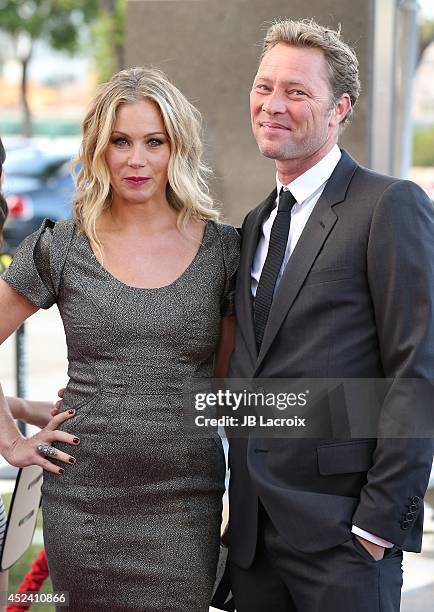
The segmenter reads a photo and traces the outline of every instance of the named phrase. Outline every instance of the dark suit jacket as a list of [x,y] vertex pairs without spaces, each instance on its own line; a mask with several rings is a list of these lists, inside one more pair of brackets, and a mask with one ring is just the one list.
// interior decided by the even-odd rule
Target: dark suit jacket
[[[342,156],[313,211],[289,261],[274,297],[262,345],[258,355],[255,341],[250,272],[261,225],[276,197],[276,191],[247,215],[243,225],[242,251],[236,293],[237,335],[230,367],[230,378],[409,378],[434,379],[434,208],[425,193],[413,183],[378,174],[360,166],[343,150]],[[325,550],[350,539],[352,523],[409,551],[419,551],[421,546],[423,502],[432,463],[432,441],[427,439],[378,439],[232,439],[230,445],[230,543],[232,560],[241,567],[248,567],[253,560],[256,544],[258,497],[287,544],[306,552]],[[388,387],[385,403],[393,401],[396,385]]]

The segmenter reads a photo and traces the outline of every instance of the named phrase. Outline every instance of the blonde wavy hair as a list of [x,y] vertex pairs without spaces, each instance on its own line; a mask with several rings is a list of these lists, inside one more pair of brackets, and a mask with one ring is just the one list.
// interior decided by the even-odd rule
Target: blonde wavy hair
[[116,118],[116,112],[120,105],[145,100],[155,103],[161,114],[170,145],[170,154],[166,195],[169,205],[179,212],[177,222],[180,229],[185,228],[189,219],[217,220],[219,216],[209,192],[207,180],[212,171],[202,162],[203,147],[201,137],[202,122],[200,113],[168,79],[164,73],[157,69],[140,67],[133,67],[119,72],[99,88],[92,102],[82,125],[83,137],[79,155],[75,160],[76,176],[76,191],[74,199],[73,214],[80,230],[85,233],[91,243],[99,249],[103,247],[97,235],[96,224],[98,218],[112,203],[112,194],[109,171],[105,159],[105,154]]

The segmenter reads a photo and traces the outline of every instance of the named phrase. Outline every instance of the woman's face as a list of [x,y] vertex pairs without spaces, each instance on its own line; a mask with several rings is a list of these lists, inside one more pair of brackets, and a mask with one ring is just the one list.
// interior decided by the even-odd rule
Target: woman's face
[[138,102],[122,104],[118,109],[109,144],[106,150],[105,158],[110,175],[110,179],[113,195],[113,204],[129,205],[140,204],[153,201],[159,203],[166,200],[166,187],[168,179],[168,166],[170,155],[170,145],[160,113],[156,105],[150,101],[144,100]]

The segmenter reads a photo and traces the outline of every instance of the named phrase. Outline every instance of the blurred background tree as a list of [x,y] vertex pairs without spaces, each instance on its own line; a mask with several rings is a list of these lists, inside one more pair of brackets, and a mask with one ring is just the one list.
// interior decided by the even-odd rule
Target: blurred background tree
[[413,165],[419,167],[434,167],[434,127],[433,123],[434,113],[434,104],[432,96],[433,89],[432,83],[434,52],[434,19],[423,19],[419,26],[418,52],[417,57],[416,77],[419,81],[417,106],[418,106],[417,117],[414,118],[413,129],[413,153],[412,157]]
[[427,127],[413,129],[413,165],[421,167],[434,167],[434,126],[429,126]]
[[0,0],[0,9],[1,13],[0,28],[13,38],[16,57],[21,65],[21,95],[22,117],[22,134],[27,137],[31,136],[31,111],[28,100],[28,68],[32,55],[34,42],[41,39],[46,41],[52,48],[73,53],[78,47],[82,27],[97,16],[97,0]]
[[417,63],[419,63],[425,50],[434,40],[434,20],[429,20],[427,19],[422,22],[419,28],[419,39],[418,52]]
[[127,0],[98,0],[98,18],[94,20],[91,30],[92,34],[92,45],[95,56],[95,61],[99,82],[107,81],[115,72],[125,68],[125,50],[124,46],[125,24],[125,19]]

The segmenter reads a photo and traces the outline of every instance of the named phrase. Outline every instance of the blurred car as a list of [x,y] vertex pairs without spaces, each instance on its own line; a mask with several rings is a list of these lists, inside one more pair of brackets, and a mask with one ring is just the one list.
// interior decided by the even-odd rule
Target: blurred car
[[73,151],[60,151],[31,147],[26,147],[7,152],[7,158],[5,164],[5,177],[3,189],[9,208],[9,214],[4,229],[4,250],[13,254],[20,243],[26,236],[38,229],[44,218],[48,217],[54,221],[71,218],[72,200],[74,189],[74,184],[71,172]]

